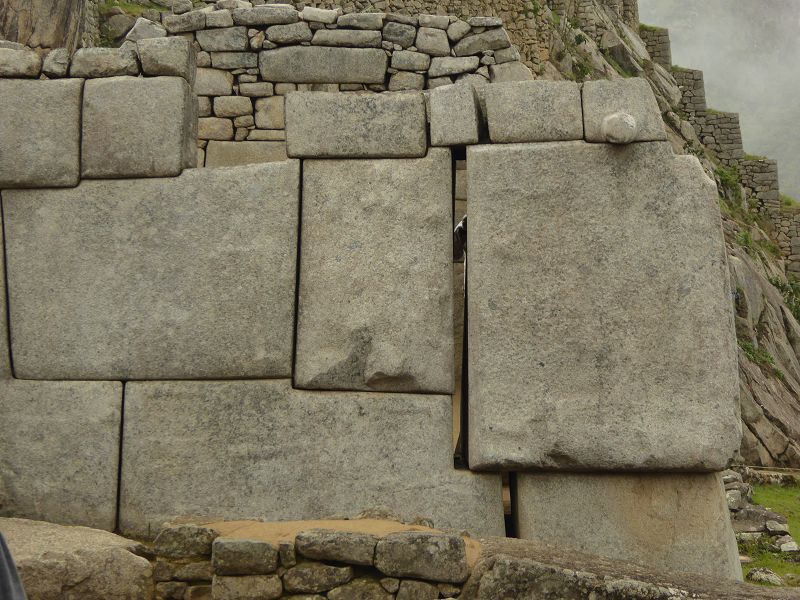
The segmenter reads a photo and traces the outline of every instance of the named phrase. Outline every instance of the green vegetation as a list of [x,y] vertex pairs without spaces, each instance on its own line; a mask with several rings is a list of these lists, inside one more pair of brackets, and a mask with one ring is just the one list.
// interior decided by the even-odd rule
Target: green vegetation
[[541,12],[542,8],[540,4],[537,0],[531,0],[528,4],[524,6],[524,13],[527,18],[533,18],[538,17]]
[[793,197],[786,194],[780,194],[781,205],[785,207],[796,207],[800,206],[800,202],[799,202]]
[[726,194],[726,196],[738,202],[743,201],[740,180],[740,175],[738,170],[735,166],[729,167],[720,166],[716,169],[716,173],[720,180],[722,187]]
[[128,14],[137,17],[141,16],[144,11],[149,10],[155,10],[162,12],[166,10],[165,8],[153,3],[146,2],[139,4],[110,0],[99,4],[98,9],[101,15],[106,15],[112,8],[120,8]]
[[770,283],[782,293],[785,303],[792,313],[795,318],[800,322],[800,282],[792,278],[785,282],[778,278],[769,278]]
[[740,340],[738,342],[740,347],[744,352],[748,359],[757,364],[763,367],[773,367],[775,364],[775,358],[768,352],[761,348],[756,348],[750,341]]
[[[800,563],[793,554],[785,553],[776,553],[769,550],[768,545],[769,539],[764,536],[757,542],[740,544],[740,551],[753,559],[753,562],[743,566],[745,574],[752,569],[763,567],[768,568],[785,579],[789,585],[800,585]],[[788,518],[789,527],[791,535],[800,539],[800,486],[758,485],[754,486],[754,503],[762,505]]]
[[749,154],[745,154],[744,156],[744,160],[752,161],[756,161],[767,160],[767,156],[762,156]]
[[640,23],[640,30],[643,31],[655,32],[663,30],[661,29],[663,28],[642,23],[641,25]]

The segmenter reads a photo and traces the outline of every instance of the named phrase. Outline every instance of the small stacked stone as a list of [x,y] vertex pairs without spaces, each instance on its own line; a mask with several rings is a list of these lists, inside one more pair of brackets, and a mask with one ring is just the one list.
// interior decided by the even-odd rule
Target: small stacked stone
[[785,517],[760,506],[752,504],[753,496],[752,486],[744,482],[742,476],[735,471],[729,470],[722,473],[722,480],[725,487],[727,501],[737,541],[749,543],[766,541],[769,549],[774,552],[781,552],[794,553],[800,552],[800,548],[789,533],[788,521]]
[[707,108],[703,72],[699,70],[688,69],[680,67],[673,67],[672,73],[681,91],[682,95],[681,104],[680,108],[686,113],[691,122],[698,116],[702,117]]
[[211,528],[195,525],[177,525],[164,528],[153,544],[153,567],[157,600],[223,600],[301,598],[308,600],[370,598],[378,600],[433,600],[456,597],[469,574],[464,540],[459,536],[430,531],[403,531],[380,537],[368,533],[325,529],[315,529],[301,532],[293,539],[274,544],[263,540],[223,537]]
[[639,34],[641,38],[645,43],[649,54],[654,62],[661,65],[667,69],[671,68],[672,59],[671,52],[671,43],[668,29],[646,25],[641,25],[639,29]]
[[[199,107],[198,141],[200,165],[213,166],[286,159],[284,97],[291,91],[337,91],[361,93],[431,89],[466,79],[479,86],[492,81],[532,78],[531,71],[520,62],[519,52],[513,47],[499,17],[474,17],[465,21],[454,16],[430,15],[411,16],[389,13],[343,13],[341,9],[306,7],[299,11],[289,4],[258,5],[240,0],[217,0],[201,10],[183,12],[183,5],[163,17],[165,32],[188,39],[195,49],[198,70],[195,86]],[[144,22],[134,36],[146,35]],[[234,146],[229,142],[260,142]]]
[[701,141],[707,146],[714,151],[721,163],[728,166],[734,166],[745,156],[738,113],[723,112],[708,110],[703,116],[698,118],[695,127],[699,134]]

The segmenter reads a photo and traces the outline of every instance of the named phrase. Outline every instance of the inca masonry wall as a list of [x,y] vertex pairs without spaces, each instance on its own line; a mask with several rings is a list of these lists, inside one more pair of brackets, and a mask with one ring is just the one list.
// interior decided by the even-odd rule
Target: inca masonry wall
[[[738,378],[730,294],[715,188],[695,158],[673,156],[655,97],[644,78],[584,83],[535,81],[516,55],[498,19],[354,14],[278,5],[228,9],[222,0],[213,9],[169,15],[163,25],[140,21],[136,40],[119,49],[94,48],[39,57],[27,49],[0,48],[1,137],[0,180],[6,273],[0,351],[0,514],[109,528],[152,539],[167,520],[184,515],[283,520],[349,516],[381,506],[405,518],[427,517],[438,527],[495,536],[505,533],[501,473],[511,471],[520,477],[510,521],[526,535],[557,542],[559,515],[539,511],[542,491],[576,498],[620,494],[633,505],[646,498],[662,508],[631,524],[626,514],[603,514],[604,526],[580,541],[585,549],[669,568],[741,578],[719,477],[739,445]],[[467,314],[469,394],[463,399],[462,464],[454,468],[452,430],[458,348],[453,318],[459,265],[453,251],[453,226],[467,196],[470,210]],[[713,532],[679,527],[681,499],[664,482],[678,476],[694,502],[720,518]],[[648,551],[652,529],[667,528],[686,550],[678,556]],[[565,253],[564,235],[588,241]],[[686,349],[665,359],[663,344]],[[208,151],[198,169],[197,140]],[[573,502],[568,510],[586,517],[586,509]]]

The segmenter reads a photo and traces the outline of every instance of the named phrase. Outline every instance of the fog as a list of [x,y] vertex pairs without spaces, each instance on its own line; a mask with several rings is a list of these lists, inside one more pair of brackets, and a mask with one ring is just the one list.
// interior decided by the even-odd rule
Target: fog
[[800,34],[800,0],[639,0],[641,22],[670,28],[673,63],[685,67],[698,68],[704,71],[708,105],[714,109],[740,112],[745,150],[749,154],[765,155],[778,160],[782,192],[800,198]]

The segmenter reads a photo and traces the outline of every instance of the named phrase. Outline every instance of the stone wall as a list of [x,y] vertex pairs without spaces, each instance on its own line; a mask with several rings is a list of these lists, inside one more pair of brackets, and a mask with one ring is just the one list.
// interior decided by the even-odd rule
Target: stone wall
[[668,29],[646,25],[641,25],[638,33],[647,46],[647,50],[653,61],[668,69],[672,68],[671,43]]
[[[2,48],[2,61],[0,135],[18,150],[0,158],[7,311],[1,334],[0,454],[4,457],[0,513],[104,527],[151,540],[168,520],[183,514],[285,520],[345,516],[382,507],[405,518],[428,517],[439,527],[490,536],[505,533],[501,473],[549,470],[553,488],[580,499],[623,476],[657,505],[672,481],[689,471],[706,482],[697,500],[723,498],[715,473],[725,467],[739,444],[735,340],[715,190],[695,158],[673,156],[652,88],[641,78],[586,83],[534,81],[520,61],[497,62],[498,52],[514,53],[499,22],[419,15],[415,26],[391,17],[273,6],[194,11],[165,16],[163,28],[141,20],[122,49],[81,49],[73,57]],[[454,468],[452,437],[455,355],[453,221],[465,175],[470,215],[466,363],[470,387],[463,401],[462,468]],[[669,530],[680,545],[730,550],[734,535],[723,519],[712,534],[677,527],[678,513],[653,511],[642,516],[640,531]],[[644,552],[637,559],[665,569],[716,571],[733,580],[741,575],[720,552],[713,561]],[[517,488],[511,515],[529,536],[556,543],[557,531],[531,527],[540,500],[535,485]],[[210,139],[204,169],[197,169],[196,139],[218,127],[224,139]],[[588,534],[587,547],[612,544],[613,517],[607,527]],[[280,143],[280,154],[254,156],[236,146]],[[463,78],[429,89],[435,66]],[[384,38],[394,29],[414,36],[415,51]],[[268,37],[312,33],[311,42],[271,42]],[[215,117],[196,117],[198,90]],[[241,139],[257,131],[281,133],[282,140]],[[421,61],[418,70],[388,66],[398,60]],[[398,78],[414,81],[413,89],[388,90]],[[563,235],[588,241],[564,252]],[[439,39],[443,56],[420,52]],[[573,503],[566,520],[590,513]],[[454,43],[448,33],[458,23],[465,35]],[[664,344],[685,350],[664,357]],[[210,142],[229,142],[224,153]]]

